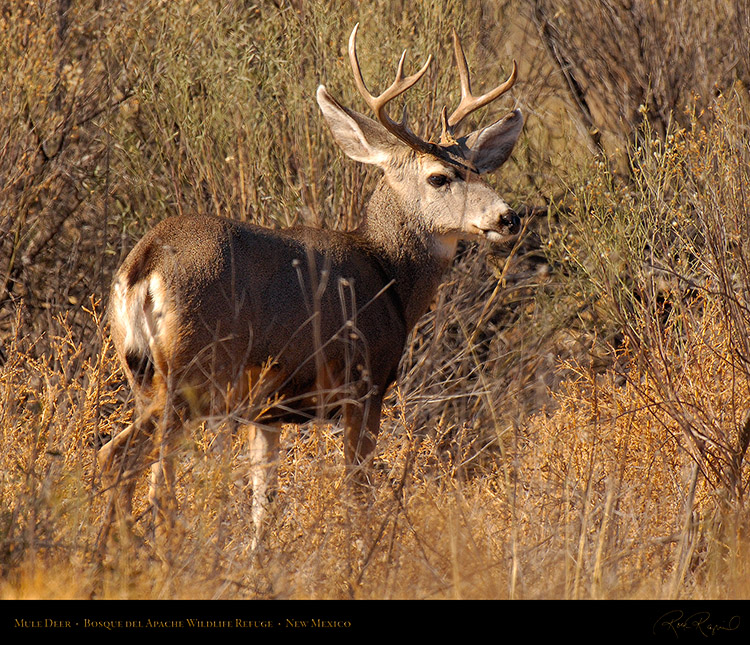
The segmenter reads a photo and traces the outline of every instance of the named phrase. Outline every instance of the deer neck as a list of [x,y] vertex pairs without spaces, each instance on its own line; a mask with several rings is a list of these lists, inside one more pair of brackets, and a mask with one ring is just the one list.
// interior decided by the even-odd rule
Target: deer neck
[[410,331],[427,310],[434,298],[444,273],[449,266],[455,253],[456,239],[440,236],[420,226],[422,219],[416,205],[403,202],[385,180],[381,178],[366,207],[364,220],[358,230],[377,255],[387,275],[395,281],[393,286],[404,309],[404,318]]

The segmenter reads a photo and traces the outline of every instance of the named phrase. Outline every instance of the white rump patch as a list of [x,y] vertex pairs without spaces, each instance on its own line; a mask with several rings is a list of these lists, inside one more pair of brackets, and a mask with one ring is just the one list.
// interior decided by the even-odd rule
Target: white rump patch
[[158,274],[154,273],[147,279],[139,282],[129,289],[124,286],[124,276],[119,277],[114,285],[112,306],[116,316],[116,323],[122,330],[124,338],[124,348],[126,352],[133,351],[139,354],[146,354],[150,350],[153,356],[154,344],[164,329],[164,317],[166,310],[166,296],[163,281]]
[[165,312],[166,299],[164,285],[162,280],[158,273],[154,273],[149,277],[148,288],[148,292],[150,297],[143,305],[143,311],[149,337],[149,342],[151,346],[163,330],[163,320]]

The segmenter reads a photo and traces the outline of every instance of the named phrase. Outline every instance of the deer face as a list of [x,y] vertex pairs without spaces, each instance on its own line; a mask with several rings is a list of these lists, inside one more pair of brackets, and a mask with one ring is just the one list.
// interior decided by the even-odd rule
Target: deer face
[[[451,163],[429,154],[411,154],[409,161],[398,165],[398,170],[386,167],[386,181],[411,213],[420,213],[415,225],[427,233],[449,240],[472,236],[483,236],[496,243],[518,233],[520,221],[504,200],[481,178],[476,165],[480,160],[485,170],[493,170],[506,160],[520,131],[521,118],[514,115],[512,119],[504,119],[502,130],[503,136],[490,143],[486,143],[487,149],[465,150],[466,158],[475,160],[465,164]],[[491,164],[485,159],[488,152],[495,154],[495,158]],[[497,146],[501,146],[505,151],[504,155],[496,155]]]

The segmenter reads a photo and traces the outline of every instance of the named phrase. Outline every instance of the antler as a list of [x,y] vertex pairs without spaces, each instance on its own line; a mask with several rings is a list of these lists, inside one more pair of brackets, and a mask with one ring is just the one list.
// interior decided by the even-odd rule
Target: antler
[[414,74],[404,78],[403,70],[406,54],[405,49],[399,62],[395,79],[391,86],[378,96],[373,96],[366,87],[362,75],[356,52],[356,39],[359,23],[357,23],[350,36],[348,50],[356,87],[376,116],[379,122],[393,135],[413,149],[422,152],[434,153],[434,145],[418,137],[407,125],[407,119],[405,107],[401,121],[397,122],[391,119],[385,109],[387,103],[405,92],[424,76],[432,60],[431,54],[422,68]]
[[471,91],[471,84],[467,61],[457,33],[453,30],[454,51],[460,79],[461,91],[461,100],[459,105],[450,117],[446,117],[446,109],[444,108],[441,118],[443,131],[441,137],[441,144],[446,145],[454,143],[452,134],[458,124],[472,112],[492,102],[510,89],[515,82],[517,74],[517,67],[515,59],[513,63],[513,68],[509,77],[506,81],[492,90],[478,97],[474,96]]

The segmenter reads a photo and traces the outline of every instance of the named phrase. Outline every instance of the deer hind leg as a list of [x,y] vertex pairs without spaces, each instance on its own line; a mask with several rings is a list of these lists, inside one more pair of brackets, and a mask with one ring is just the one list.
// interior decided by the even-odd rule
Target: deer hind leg
[[153,405],[137,413],[135,421],[101,448],[96,457],[101,470],[103,483],[108,496],[107,507],[100,536],[100,547],[104,547],[110,535],[113,524],[117,526],[121,539],[128,541],[132,538],[133,523],[132,501],[138,476],[146,469],[148,456],[151,451],[155,430]]
[[258,547],[264,534],[266,517],[277,493],[279,456],[279,446],[280,430],[276,428],[261,427],[255,424],[247,424],[248,440],[249,473],[252,491],[251,517],[255,532],[250,546],[254,550]]
[[159,548],[165,547],[169,538],[174,537],[178,507],[175,486],[175,462],[185,419],[183,406],[174,396],[167,396],[160,418],[156,420],[156,431],[151,458],[151,474],[149,486],[148,499],[152,509],[153,515],[155,537]]

